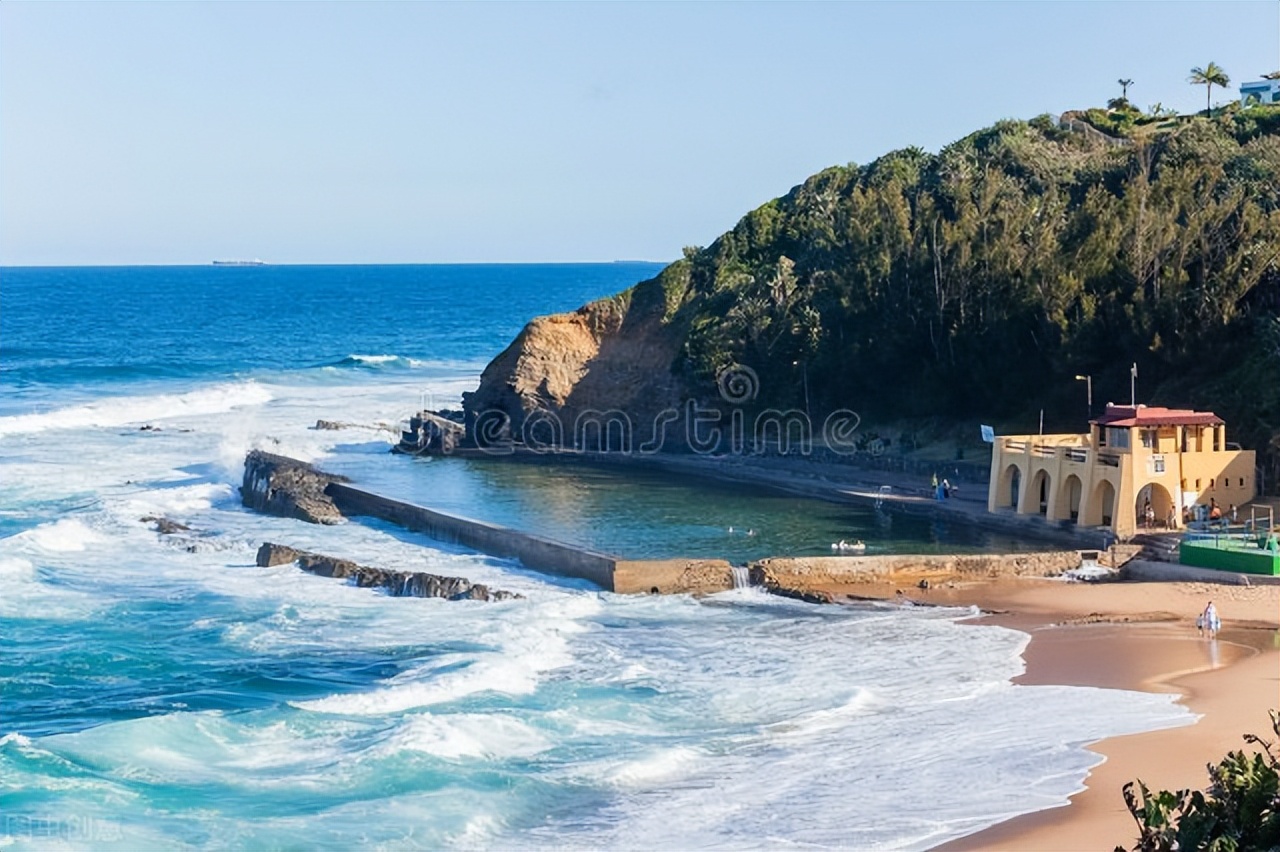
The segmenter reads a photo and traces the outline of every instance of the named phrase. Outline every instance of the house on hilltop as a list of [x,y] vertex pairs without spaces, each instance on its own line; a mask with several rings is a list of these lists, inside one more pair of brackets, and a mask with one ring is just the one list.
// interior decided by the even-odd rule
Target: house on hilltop
[[1046,521],[1111,530],[1118,538],[1129,538],[1145,527],[1180,528],[1184,511],[1194,515],[1198,508],[1243,506],[1255,496],[1255,453],[1227,443],[1225,422],[1214,413],[1140,405],[1122,406],[1108,404],[1103,415],[1090,422],[1090,432],[1083,434],[997,436],[993,445],[987,511],[1043,516]]
[[1240,87],[1240,100],[1241,106],[1246,107],[1257,104],[1266,105],[1280,104],[1280,78],[1266,78],[1261,80],[1242,83]]

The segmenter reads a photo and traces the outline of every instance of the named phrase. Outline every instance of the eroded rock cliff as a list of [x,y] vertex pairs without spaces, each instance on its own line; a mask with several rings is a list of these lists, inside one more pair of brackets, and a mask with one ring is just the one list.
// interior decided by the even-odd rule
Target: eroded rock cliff
[[687,392],[673,368],[681,352],[684,332],[666,315],[663,284],[656,279],[638,285],[617,296],[593,302],[573,312],[534,319],[484,371],[477,391],[463,395],[468,435],[473,440],[490,445],[511,439],[532,445],[594,448],[605,441],[616,448],[621,442],[635,448],[654,439],[655,425],[664,411],[678,411]]

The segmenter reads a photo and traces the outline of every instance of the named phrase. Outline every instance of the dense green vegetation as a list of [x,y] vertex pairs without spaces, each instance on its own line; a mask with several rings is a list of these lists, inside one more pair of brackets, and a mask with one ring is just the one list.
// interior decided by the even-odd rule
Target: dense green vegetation
[[[1253,735],[1245,735],[1245,741],[1261,746],[1262,751],[1249,754],[1234,750],[1217,764],[1209,766],[1210,785],[1206,791],[1162,791],[1152,794],[1142,782],[1125,784],[1123,794],[1140,832],[1134,852],[1159,852],[1201,850],[1209,852],[1232,852],[1248,850],[1272,850],[1280,848],[1280,758],[1270,750],[1275,743],[1264,741]],[[1274,709],[1270,713],[1273,732],[1280,738],[1280,715]],[[1116,847],[1116,852],[1124,852],[1124,847]]]
[[1129,399],[1129,364],[1138,363],[1138,401],[1214,409],[1227,418],[1233,439],[1267,453],[1274,484],[1280,458],[1280,107],[1260,107],[1178,119],[1112,112],[1078,113],[1067,128],[1047,118],[997,123],[932,154],[913,148],[891,153],[867,165],[829,168],[754,211],[706,249],[695,249],[633,293],[637,304],[650,304],[685,335],[684,359],[675,368],[698,387],[729,363],[745,363],[761,375],[761,405],[803,407],[803,381],[807,377],[814,415],[842,406],[872,417],[940,416],[1034,430],[1038,410],[1046,410],[1046,426],[1077,430],[1084,415],[1084,393],[1076,374],[1093,376],[1095,406]]

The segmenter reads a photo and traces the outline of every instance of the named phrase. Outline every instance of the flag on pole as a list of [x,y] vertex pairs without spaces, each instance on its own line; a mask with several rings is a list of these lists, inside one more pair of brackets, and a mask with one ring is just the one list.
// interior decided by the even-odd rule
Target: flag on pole
[[982,440],[988,443],[994,443],[994,438],[995,436],[993,427],[988,425],[980,425]]
[[1138,375],[1138,371],[1137,367],[1136,362],[1131,365],[1131,378],[1136,379]]

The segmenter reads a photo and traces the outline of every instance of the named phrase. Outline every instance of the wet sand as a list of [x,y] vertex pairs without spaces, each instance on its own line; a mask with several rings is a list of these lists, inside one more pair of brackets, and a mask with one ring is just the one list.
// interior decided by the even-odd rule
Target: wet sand
[[[1027,667],[1018,683],[1079,685],[1176,693],[1200,719],[1194,725],[1104,740],[1089,746],[1106,760],[1091,771],[1069,805],[1019,816],[938,848],[949,850],[1073,850],[1133,847],[1138,828],[1124,805],[1121,789],[1126,782],[1140,778],[1152,789],[1204,788],[1209,783],[1205,765],[1219,761],[1229,750],[1246,748],[1243,733],[1271,734],[1267,711],[1280,703],[1280,586],[1230,586],[1199,583],[1077,583],[1013,578],[924,590],[907,586],[844,586],[827,588],[836,595],[907,598],[924,603],[977,606],[991,614],[974,620],[1027,631],[1033,637],[1024,655]],[[1213,599],[1223,618],[1223,631],[1215,641],[1198,635],[1194,617]]]

